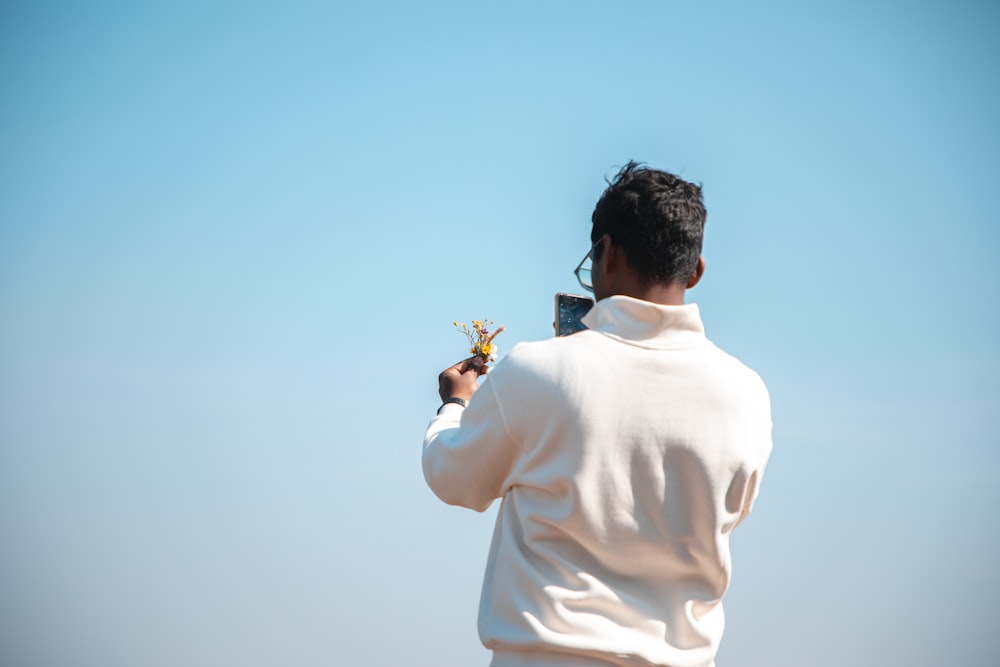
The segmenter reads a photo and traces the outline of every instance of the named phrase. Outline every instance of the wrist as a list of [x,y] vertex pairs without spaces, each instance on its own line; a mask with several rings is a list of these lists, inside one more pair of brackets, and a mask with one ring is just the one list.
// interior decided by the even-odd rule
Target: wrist
[[452,397],[446,398],[438,409],[437,414],[440,414],[444,407],[450,404],[454,404],[458,405],[463,408],[467,407],[467,399],[461,397],[453,396]]

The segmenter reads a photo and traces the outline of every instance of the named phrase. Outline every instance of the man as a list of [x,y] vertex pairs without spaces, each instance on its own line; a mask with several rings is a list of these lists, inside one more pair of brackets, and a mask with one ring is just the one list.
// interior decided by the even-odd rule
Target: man
[[424,441],[423,466],[426,482],[443,501],[480,511],[502,498],[488,561],[479,613],[479,632],[484,645],[494,652],[492,667],[629,666],[712,667],[724,629],[722,598],[730,579],[729,533],[750,513],[771,448],[770,400],[760,377],[706,339],[697,305],[684,303],[685,292],[701,279],[705,265],[700,255],[706,214],[700,188],[675,176],[629,162],[599,199],[592,217],[591,272],[577,270],[582,285],[593,290],[597,303],[584,320],[589,329],[566,337],[518,345],[478,384],[486,369],[477,357],[458,363],[438,376],[443,405],[430,424]]

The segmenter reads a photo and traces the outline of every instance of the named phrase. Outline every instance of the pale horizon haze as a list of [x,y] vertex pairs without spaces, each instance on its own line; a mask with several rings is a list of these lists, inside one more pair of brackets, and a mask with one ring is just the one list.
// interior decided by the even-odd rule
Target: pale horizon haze
[[572,271],[588,249],[592,207],[619,167],[632,158],[703,185],[708,211],[705,278],[687,297],[701,309],[709,338],[759,372],[772,394],[775,446],[754,513],[733,535],[734,578],[725,600],[727,624],[717,667],[982,666],[1000,664],[996,619],[1000,437],[1000,284],[997,197],[1000,160],[1000,6],[993,2],[683,3],[668,1],[499,3],[42,2],[0,5],[0,664],[5,667],[472,666],[490,662],[475,633],[479,594],[497,503],[483,514],[444,505],[425,486],[420,467],[421,435],[438,405],[436,374],[467,354],[451,322],[487,317],[508,327],[498,340],[501,356],[519,342],[551,337],[555,292],[580,292]]

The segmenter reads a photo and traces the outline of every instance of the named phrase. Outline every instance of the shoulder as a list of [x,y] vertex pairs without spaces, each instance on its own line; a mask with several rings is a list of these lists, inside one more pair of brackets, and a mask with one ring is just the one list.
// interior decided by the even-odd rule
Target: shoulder
[[758,372],[733,355],[721,349],[713,343],[709,342],[707,349],[713,358],[713,367],[722,374],[733,389],[743,394],[748,398],[755,398],[767,405],[770,401],[768,389],[763,379]]
[[571,335],[538,341],[518,343],[488,374],[495,386],[508,387],[515,384],[523,391],[539,390],[549,386],[563,384],[579,373],[583,373],[587,359],[593,359],[593,346],[600,344],[601,335],[590,331],[582,331]]
[[497,364],[496,369],[507,368],[524,372],[539,371],[560,366],[568,361],[576,360],[600,343],[605,337],[593,331],[585,330],[570,335],[537,341],[519,343]]

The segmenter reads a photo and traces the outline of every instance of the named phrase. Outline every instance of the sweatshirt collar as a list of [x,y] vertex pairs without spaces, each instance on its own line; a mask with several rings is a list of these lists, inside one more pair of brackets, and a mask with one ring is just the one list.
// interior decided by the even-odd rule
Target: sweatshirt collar
[[687,347],[706,340],[703,326],[697,304],[689,304],[674,306],[661,305],[621,295],[601,299],[582,320],[588,328],[624,342],[642,347],[662,349],[666,348]]

